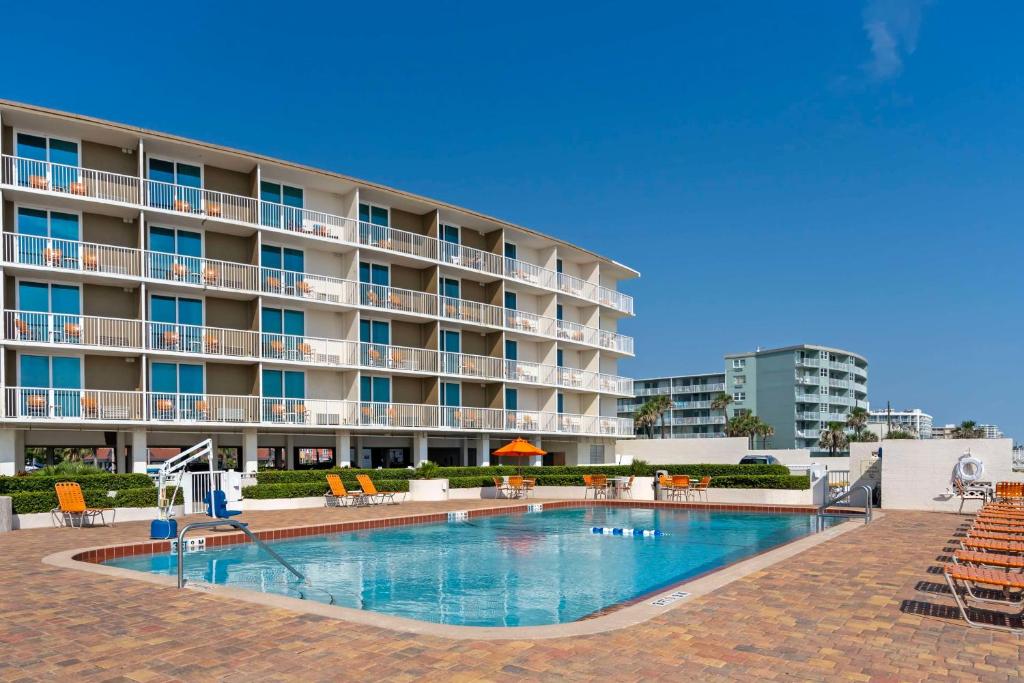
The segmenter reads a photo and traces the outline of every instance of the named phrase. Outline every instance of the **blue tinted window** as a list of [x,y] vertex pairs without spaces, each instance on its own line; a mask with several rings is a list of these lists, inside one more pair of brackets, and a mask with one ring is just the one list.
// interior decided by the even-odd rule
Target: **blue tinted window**
[[368,376],[361,376],[360,381],[360,401],[368,402],[372,400],[372,391],[371,378]]
[[50,304],[49,295],[49,286],[44,283],[38,283],[21,281],[19,284],[18,293],[18,305],[21,310],[29,311],[48,312]]
[[378,402],[390,402],[390,378],[384,377],[372,377],[372,383],[373,401]]
[[202,187],[201,174],[201,167],[181,163],[177,163],[177,184],[188,187],[198,188]]
[[517,297],[515,292],[506,292],[504,296],[505,304],[505,308],[511,310],[516,310],[517,306]]
[[149,163],[149,178],[155,181],[170,183],[174,183],[175,178],[173,162],[150,158]]
[[76,241],[79,239],[79,221],[77,215],[54,212],[50,212],[50,236],[56,239],[60,239]]
[[80,314],[80,294],[77,286],[63,285],[54,284],[51,287],[50,295],[51,299],[51,312],[55,313],[74,314]]
[[283,204],[287,206],[299,208],[303,208],[303,192],[301,189],[287,186],[283,186]]
[[180,230],[177,233],[177,253],[185,256],[202,257],[202,239],[200,233],[191,232]]
[[178,322],[182,324],[195,325],[203,325],[203,320],[202,301],[196,299],[178,298]]
[[23,208],[18,208],[17,232],[21,234],[40,236],[48,236],[48,227],[47,212],[42,210]]
[[47,146],[45,138],[28,134],[19,133],[17,137],[17,149],[16,153],[18,157],[40,161],[47,161]]
[[76,357],[59,357],[55,356],[51,359],[52,379],[52,387],[57,388],[76,389],[81,387],[81,359]]
[[154,295],[151,298],[150,314],[153,321],[157,322],[172,323],[177,322],[177,302],[174,297],[170,297]]
[[267,268],[280,269],[282,268],[282,255],[281,248],[267,245],[263,245],[261,249],[261,258],[262,266]]
[[372,342],[375,344],[390,344],[390,327],[389,323],[381,321],[372,321]]
[[518,410],[518,394],[516,389],[506,388],[505,393],[505,408],[508,410]]
[[557,320],[563,320],[563,307],[561,304],[557,304],[556,307],[556,316]]
[[458,331],[445,330],[441,330],[441,350],[450,353],[460,353],[460,335]]
[[517,360],[517,356],[518,346],[516,341],[512,340],[505,340],[505,358],[509,360]]
[[360,342],[368,343],[372,341],[371,332],[371,322],[367,320],[360,320]]
[[283,332],[283,326],[282,313],[280,309],[263,307],[261,316],[262,329],[264,333],[273,334],[279,334]]
[[49,362],[49,357],[45,356],[23,355],[20,358],[20,382],[23,387],[50,387]]
[[557,393],[557,412],[560,414],[564,412],[564,395],[561,393]]
[[264,201],[275,203],[281,203],[281,187],[279,184],[266,181],[261,181],[260,199]]
[[302,251],[293,249],[285,248],[283,251],[283,269],[299,273],[304,272],[304,257]]
[[289,335],[304,336],[304,313],[301,311],[285,310],[283,313],[284,333]]
[[370,222],[375,225],[387,227],[389,225],[388,210],[380,207],[372,206],[370,212]]
[[50,150],[49,159],[52,163],[74,166],[78,166],[78,143],[51,138],[49,141]]
[[446,242],[454,244],[459,244],[459,228],[452,226],[444,225],[442,228],[442,239]]
[[558,367],[563,367],[564,363],[564,355],[562,349],[557,349],[556,354],[556,363]]
[[179,392],[196,394],[203,393],[204,389],[203,374],[203,366],[199,365],[183,364],[178,365],[179,381]]
[[303,372],[297,371],[285,371],[284,376],[285,398],[304,398],[305,380]]
[[454,279],[444,278],[442,280],[442,295],[451,298],[460,298],[460,282]]
[[150,250],[162,253],[175,253],[175,234],[174,230],[160,227],[150,227]]
[[368,263],[364,262],[360,262],[359,267],[359,279],[361,283],[370,283],[370,268]]
[[442,383],[442,405],[447,406],[461,406],[460,393],[460,385],[456,383]]
[[151,373],[152,391],[160,393],[177,393],[177,368],[176,364],[170,363],[153,363]]
[[268,370],[264,369],[262,375],[262,392],[265,397],[279,398],[283,396],[283,373],[278,370]]

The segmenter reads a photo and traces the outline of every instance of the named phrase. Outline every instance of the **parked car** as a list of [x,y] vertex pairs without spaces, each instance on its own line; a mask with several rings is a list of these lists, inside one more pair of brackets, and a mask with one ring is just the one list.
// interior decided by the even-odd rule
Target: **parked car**
[[774,456],[766,454],[749,454],[743,457],[742,457],[739,464],[744,465],[748,464],[765,465],[781,465],[782,463]]

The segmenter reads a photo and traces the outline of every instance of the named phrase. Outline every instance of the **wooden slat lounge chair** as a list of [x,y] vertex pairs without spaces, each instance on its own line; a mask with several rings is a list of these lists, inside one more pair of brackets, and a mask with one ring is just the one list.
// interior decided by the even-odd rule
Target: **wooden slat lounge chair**
[[76,482],[59,482],[54,485],[58,499],[58,507],[52,510],[50,514],[59,515],[73,528],[76,516],[79,521],[79,528],[81,528],[87,517],[92,525],[96,517],[100,518],[104,526],[106,525],[104,513],[109,511],[113,513],[113,508],[92,508],[87,506],[80,485]]
[[[1017,572],[1008,572],[1004,570],[953,564],[944,567],[944,576],[964,619],[970,626],[988,628],[1013,632],[1022,632],[1024,628],[1010,624],[1010,619],[1018,619],[1024,615],[1024,608],[1016,614],[1004,614],[1005,623],[999,623],[994,619],[987,622],[972,620],[969,615],[968,602],[989,603],[1014,606],[1024,604],[1021,591],[1024,591],[1024,574]],[[978,587],[990,590],[1002,590],[1003,598],[982,597],[977,592]]]
[[1024,536],[1018,533],[1007,533],[983,531],[973,531],[973,530],[969,532],[969,537],[985,540],[991,540],[1015,542],[1024,541]]
[[378,503],[382,503],[386,500],[393,504],[396,503],[394,496],[400,492],[378,491],[369,476],[361,474],[356,477],[364,494]]
[[328,474],[326,477],[329,488],[329,492],[325,494],[325,506],[330,507],[342,507],[348,504],[356,505],[368,503],[363,492],[349,492],[338,474]]

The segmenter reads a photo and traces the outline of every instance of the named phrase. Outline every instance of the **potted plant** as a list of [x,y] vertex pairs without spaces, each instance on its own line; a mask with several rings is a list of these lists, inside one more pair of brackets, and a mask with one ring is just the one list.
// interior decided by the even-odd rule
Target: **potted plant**
[[448,500],[449,483],[447,478],[440,478],[439,465],[430,461],[423,461],[414,473],[414,478],[409,481],[409,489],[410,499],[414,501],[433,501]]

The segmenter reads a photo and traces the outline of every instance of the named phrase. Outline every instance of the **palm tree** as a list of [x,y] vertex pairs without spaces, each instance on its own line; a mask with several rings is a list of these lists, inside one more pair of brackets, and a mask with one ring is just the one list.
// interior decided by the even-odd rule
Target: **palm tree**
[[649,401],[643,404],[637,409],[634,420],[635,427],[638,433],[646,433],[649,438],[653,438],[653,427],[657,419],[657,414],[653,411],[651,401]]
[[855,440],[860,440],[859,438],[866,427],[869,417],[868,411],[862,407],[853,407],[847,416],[846,425],[853,429],[854,435],[858,438]]
[[754,417],[754,421],[753,430],[755,435],[761,437],[762,448],[768,448],[768,439],[773,436],[775,432],[774,427],[769,424],[758,417]]
[[665,438],[665,430],[664,413],[670,409],[672,405],[669,397],[665,395],[660,395],[655,397],[648,402],[652,405],[651,409],[654,413],[660,426],[660,438]]
[[746,437],[749,439],[752,435],[753,424],[751,415],[747,413],[739,413],[728,419],[725,428],[726,435],[730,437]]
[[728,418],[728,406],[732,403],[733,399],[731,395],[725,392],[721,392],[712,398],[710,405],[710,407],[714,410],[722,411],[724,415]]
[[819,447],[828,450],[831,456],[835,456],[837,452],[845,449],[849,445],[849,440],[845,432],[843,423],[839,422],[829,422],[827,429],[822,431],[819,440]]
[[914,433],[903,429],[893,429],[887,433],[885,438],[888,440],[907,439],[915,439],[916,437]]
[[978,427],[976,422],[972,420],[965,420],[953,430],[953,438],[958,439],[969,439],[982,438],[984,435],[984,431]]
[[879,439],[878,435],[874,432],[868,429],[863,429],[860,433],[849,436],[848,439],[851,442],[877,442]]

